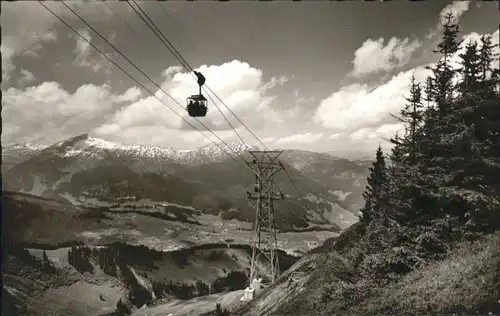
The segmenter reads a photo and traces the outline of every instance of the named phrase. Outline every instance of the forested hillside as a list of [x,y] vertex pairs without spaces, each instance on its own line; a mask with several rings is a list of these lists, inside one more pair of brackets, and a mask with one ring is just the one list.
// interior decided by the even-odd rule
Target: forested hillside
[[309,259],[298,263],[293,274],[285,274],[275,285],[256,300],[233,313],[239,315],[402,315],[457,313],[500,313],[500,87],[497,50],[489,36],[482,36],[478,42],[471,41],[464,43],[460,42],[459,28],[450,13],[443,24],[442,38],[435,51],[439,56],[439,61],[429,69],[432,73],[425,82],[411,81],[405,107],[396,117],[407,126],[404,135],[397,135],[390,140],[394,145],[390,153],[385,154],[378,148],[364,195],[365,201],[360,222],[349,229],[338,238],[328,242]]

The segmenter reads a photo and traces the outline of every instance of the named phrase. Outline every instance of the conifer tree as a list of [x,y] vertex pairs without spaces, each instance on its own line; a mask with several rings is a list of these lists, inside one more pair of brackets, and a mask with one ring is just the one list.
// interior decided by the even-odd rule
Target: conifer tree
[[454,21],[455,19],[454,14],[450,12],[444,16],[444,23],[442,23],[442,39],[437,48],[434,52],[442,54],[445,64],[446,64],[450,57],[458,51],[461,43],[458,39],[459,29],[458,24]]
[[450,64],[450,59],[459,49],[461,43],[458,39],[459,31],[459,26],[455,23],[453,14],[449,13],[444,18],[445,21],[442,25],[443,29],[441,42],[437,45],[437,49],[433,51],[441,54],[441,58],[433,70],[434,76],[433,80],[435,84],[433,94],[441,116],[448,114],[452,111],[451,104],[453,88],[453,79],[455,75],[455,71]]
[[420,145],[421,153],[422,159],[421,157],[422,166],[425,166],[428,161],[432,158],[433,154],[433,149],[438,140],[438,136],[435,131],[438,120],[439,121],[436,110],[434,101],[435,99],[435,87],[434,80],[432,76],[427,76],[424,89],[425,91],[425,98],[426,106],[422,114],[422,136]]
[[429,107],[431,106],[431,102],[434,100],[433,95],[433,80],[431,76],[428,76],[426,79],[425,85],[424,87],[425,97],[423,97],[424,101],[426,102],[426,106]]
[[405,107],[400,113],[401,116],[400,121],[406,124],[406,134],[400,145],[402,150],[406,151],[408,161],[411,165],[415,165],[419,156],[419,145],[421,141],[422,131],[423,112],[422,95],[422,89],[419,83],[416,82],[414,76],[412,76],[410,86],[410,96],[406,99],[408,102]]
[[[480,49],[477,43],[469,42],[460,56],[460,69],[453,69],[448,63],[450,52],[455,53],[459,43],[455,34],[459,27],[451,23],[449,18],[443,27],[443,40],[438,46],[442,57],[434,71],[434,79],[438,86],[433,90],[434,100],[438,107],[437,111],[427,110],[426,121],[427,147],[433,155],[426,165],[426,188],[434,188],[433,195],[440,211],[434,214],[449,215],[462,223],[466,222],[469,231],[484,232],[495,227],[496,220],[494,215],[498,216],[498,206],[494,200],[500,200],[500,186],[497,179],[500,172],[497,147],[500,142],[500,109],[499,96],[495,86],[499,85],[491,62],[495,59],[492,52],[494,47],[488,37],[482,37]],[[456,87],[451,84],[454,74],[461,74]]]
[[493,50],[496,45],[492,45],[491,35],[483,35],[480,40],[481,46],[479,56],[479,75],[482,81],[485,82],[487,78],[489,73],[492,73],[491,65],[494,60],[498,57],[494,55]]
[[458,55],[461,59],[461,67],[460,71],[461,75],[461,79],[458,85],[458,89],[462,97],[474,91],[477,91],[478,77],[480,64],[477,46],[477,43],[474,41],[470,41],[465,48],[465,52]]
[[456,124],[460,119],[456,112],[454,100],[454,94],[455,88],[453,83],[457,70],[453,68],[450,62],[450,58],[458,51],[460,44],[458,39],[459,31],[459,26],[454,21],[452,14],[447,14],[443,23],[442,38],[435,51],[441,55],[439,60],[433,69],[432,86],[431,94],[434,100],[435,107],[430,107],[425,110],[425,122],[423,130],[425,135],[422,145],[427,162],[423,168],[432,173],[427,175],[433,177],[437,187],[440,186],[439,182],[446,178],[449,172],[449,158],[453,156],[454,146],[452,134],[456,133]]
[[387,169],[391,172],[392,172],[398,168],[402,167],[405,163],[406,159],[405,154],[405,152],[403,148],[404,142],[404,138],[402,137],[396,132],[395,136],[390,139],[389,141],[394,145],[391,150],[391,152],[389,156],[390,167]]
[[387,169],[383,152],[380,144],[376,152],[376,158],[372,165],[370,168],[370,174],[368,178],[368,184],[363,195],[365,201],[365,205],[361,211],[362,213],[362,221],[368,222],[377,217],[383,217],[384,207],[387,207],[388,180]]

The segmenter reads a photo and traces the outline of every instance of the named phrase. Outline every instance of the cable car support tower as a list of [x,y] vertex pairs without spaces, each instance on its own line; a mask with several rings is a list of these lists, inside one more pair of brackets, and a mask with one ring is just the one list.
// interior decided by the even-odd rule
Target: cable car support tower
[[[274,201],[285,199],[283,193],[278,190],[273,180],[273,176],[278,172],[284,169],[278,158],[283,151],[249,151],[253,159],[247,163],[255,173],[255,182],[253,192],[247,191],[247,198],[255,209],[256,213],[252,246],[252,253],[249,283],[249,288],[257,291],[253,285],[254,280],[266,276],[269,278],[269,282],[273,283],[278,276],[279,272],[277,233],[275,222]],[[264,271],[258,268],[262,267]]]

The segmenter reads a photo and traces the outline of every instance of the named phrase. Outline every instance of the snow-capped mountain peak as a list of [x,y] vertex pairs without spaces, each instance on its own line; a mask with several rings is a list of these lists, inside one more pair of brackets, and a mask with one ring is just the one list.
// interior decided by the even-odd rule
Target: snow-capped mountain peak
[[232,155],[239,155],[245,151],[257,149],[257,147],[240,142],[232,142],[211,144],[188,150],[179,150],[168,147],[157,146],[153,145],[126,145],[91,136],[85,133],[56,143],[50,146],[39,145],[31,143],[17,146],[23,146],[37,152],[43,152],[47,154],[54,154],[61,157],[86,157],[103,158],[111,156],[118,157],[128,157],[140,159],[142,158],[167,160],[180,163],[207,163],[230,158],[229,153]]
[[101,139],[92,137],[88,137],[84,142],[87,146],[92,147],[106,149],[120,149],[124,147],[123,145],[116,143],[110,142],[106,140]]
[[17,143],[6,147],[13,149],[26,149],[30,150],[37,151],[41,150],[47,147],[47,145],[33,143],[27,142],[25,143]]

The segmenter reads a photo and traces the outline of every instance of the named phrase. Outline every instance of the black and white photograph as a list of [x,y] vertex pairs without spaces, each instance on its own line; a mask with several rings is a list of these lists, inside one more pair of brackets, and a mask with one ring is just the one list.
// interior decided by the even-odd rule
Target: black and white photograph
[[339,316],[404,315],[500,315],[500,4],[496,1],[363,1],[151,0],[37,1],[1,1],[2,117],[2,316]]

